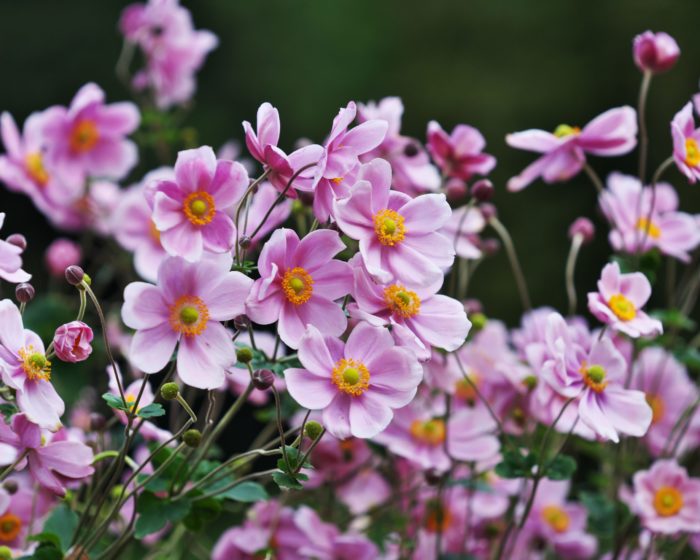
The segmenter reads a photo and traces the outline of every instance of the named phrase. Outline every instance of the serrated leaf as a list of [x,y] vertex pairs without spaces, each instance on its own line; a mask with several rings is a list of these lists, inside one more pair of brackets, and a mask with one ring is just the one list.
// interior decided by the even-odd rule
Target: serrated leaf
[[571,478],[577,467],[575,459],[567,455],[561,454],[557,456],[547,465],[545,473],[547,477],[552,480],[567,480]]
[[158,403],[152,403],[139,409],[137,413],[138,416],[145,419],[159,417],[165,415],[166,412],[162,404]]

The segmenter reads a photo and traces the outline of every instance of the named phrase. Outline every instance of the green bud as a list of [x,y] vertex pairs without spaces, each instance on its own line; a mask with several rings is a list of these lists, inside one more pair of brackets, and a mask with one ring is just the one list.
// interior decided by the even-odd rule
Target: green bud
[[186,431],[183,435],[183,440],[187,446],[194,448],[199,447],[202,437],[202,435],[200,431],[196,429],[191,429]]
[[114,500],[119,499],[121,495],[124,490],[124,486],[120,484],[118,484],[113,487],[111,491],[111,495]]
[[482,313],[473,313],[469,318],[472,323],[472,328],[476,331],[482,330],[486,325],[489,319]]
[[179,387],[177,383],[173,382],[168,382],[162,386],[161,391],[161,395],[163,399],[168,400],[172,400],[177,398],[179,394]]
[[321,434],[323,430],[323,426],[319,422],[311,420],[313,421],[308,421],[305,425],[304,432],[306,436],[315,441]]
[[246,364],[252,361],[253,357],[253,353],[251,349],[247,347],[238,348],[236,353],[237,359],[240,363]]
[[0,546],[0,560],[12,560],[13,556],[11,549],[9,547],[2,545],[4,546]]

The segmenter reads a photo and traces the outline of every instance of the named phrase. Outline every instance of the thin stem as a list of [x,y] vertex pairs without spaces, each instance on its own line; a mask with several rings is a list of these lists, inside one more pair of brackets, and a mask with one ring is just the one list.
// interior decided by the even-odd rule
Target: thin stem
[[495,216],[490,219],[489,223],[498,234],[505,247],[516,282],[522,305],[525,310],[530,310],[532,307],[525,278],[520,265],[511,236],[503,224]]
[[24,461],[29,451],[25,450],[24,452],[20,454],[14,462],[4,469],[0,475],[0,482],[4,481],[14,471],[18,465]]
[[575,286],[575,267],[579,252],[584,240],[583,235],[577,233],[573,238],[567,260],[565,272],[566,287],[567,291],[569,306],[569,315],[575,315],[577,306],[577,296]]
[[587,163],[585,163],[583,169],[590,179],[598,194],[601,194],[604,190],[604,186],[602,181],[599,176],[591,166]]
[[651,70],[645,70],[643,76],[639,94],[638,107],[637,113],[639,128],[639,170],[638,174],[640,182],[643,186],[645,180],[648,147],[648,135],[646,123],[646,111],[647,99],[652,76]]
[[272,171],[268,169],[263,172],[263,174],[252,182],[249,186],[241,200],[236,210],[235,218],[234,222],[236,226],[236,241],[235,245],[236,263],[240,264],[239,253],[239,236],[240,232],[239,223],[240,214],[241,210],[254,190],[270,173]]

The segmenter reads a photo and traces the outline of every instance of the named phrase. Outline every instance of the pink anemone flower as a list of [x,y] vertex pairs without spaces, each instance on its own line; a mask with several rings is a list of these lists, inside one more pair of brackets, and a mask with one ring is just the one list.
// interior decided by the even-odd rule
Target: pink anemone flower
[[[31,275],[22,269],[22,258],[23,248],[0,238],[0,278],[8,282],[15,283],[27,282],[31,279]],[[0,211],[0,229],[3,227],[6,214]]]
[[671,126],[671,131],[673,142],[673,158],[678,168],[688,179],[691,184],[695,183],[700,177],[700,128],[696,128],[693,116],[693,110],[692,103],[688,102],[674,117]]
[[428,125],[427,134],[428,138],[427,147],[433,159],[442,170],[445,176],[458,178],[467,181],[475,175],[486,175],[492,171],[496,164],[496,159],[491,155],[482,153],[486,143],[482,134],[476,128],[463,124],[457,125],[449,135],[443,129],[437,121],[431,121]]

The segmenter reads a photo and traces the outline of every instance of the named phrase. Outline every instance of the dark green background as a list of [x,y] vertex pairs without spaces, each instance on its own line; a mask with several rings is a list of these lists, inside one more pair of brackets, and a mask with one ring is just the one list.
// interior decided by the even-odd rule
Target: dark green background
[[[665,30],[677,39],[683,52],[677,68],[653,81],[650,97],[651,167],[670,154],[669,120],[699,87],[700,43],[697,32],[700,6],[696,0],[529,0],[497,0],[434,2],[390,0],[224,1],[202,0],[187,2],[198,28],[212,29],[222,40],[200,74],[197,102],[186,122],[198,129],[200,142],[217,146],[231,138],[242,139],[241,120],[253,120],[257,106],[266,99],[279,108],[282,120],[282,146],[289,149],[299,136],[322,140],[338,107],[353,99],[361,101],[399,94],[406,104],[403,132],[423,139],[428,119],[437,119],[448,129],[460,122],[480,127],[499,163],[492,177],[499,191],[496,199],[502,218],[516,239],[535,304],[564,305],[563,267],[568,245],[565,233],[570,222],[578,215],[595,216],[595,192],[584,176],[564,185],[535,184],[519,195],[506,193],[502,185],[532,159],[531,155],[509,149],[503,141],[506,132],[532,127],[551,129],[563,122],[579,126],[609,107],[635,103],[641,76],[631,61],[632,36],[646,29]],[[81,84],[93,79],[107,90],[110,100],[124,99],[129,95],[113,74],[121,43],[115,24],[125,3],[114,0],[0,1],[0,108],[11,112],[19,120],[54,103],[66,104]],[[503,254],[481,265],[470,294],[483,299],[489,313],[515,321],[520,307]],[[42,248],[52,234],[45,221],[23,198],[1,191],[2,208],[10,213],[2,235],[21,230],[30,239],[29,267],[37,274]],[[602,220],[595,218],[600,230],[596,244],[584,250],[577,275],[580,292],[592,288],[608,252]],[[678,189],[686,209],[700,211],[700,192],[672,169],[670,176]],[[594,159],[593,166],[603,175],[615,168],[632,173],[636,168],[635,155],[613,160]]]

